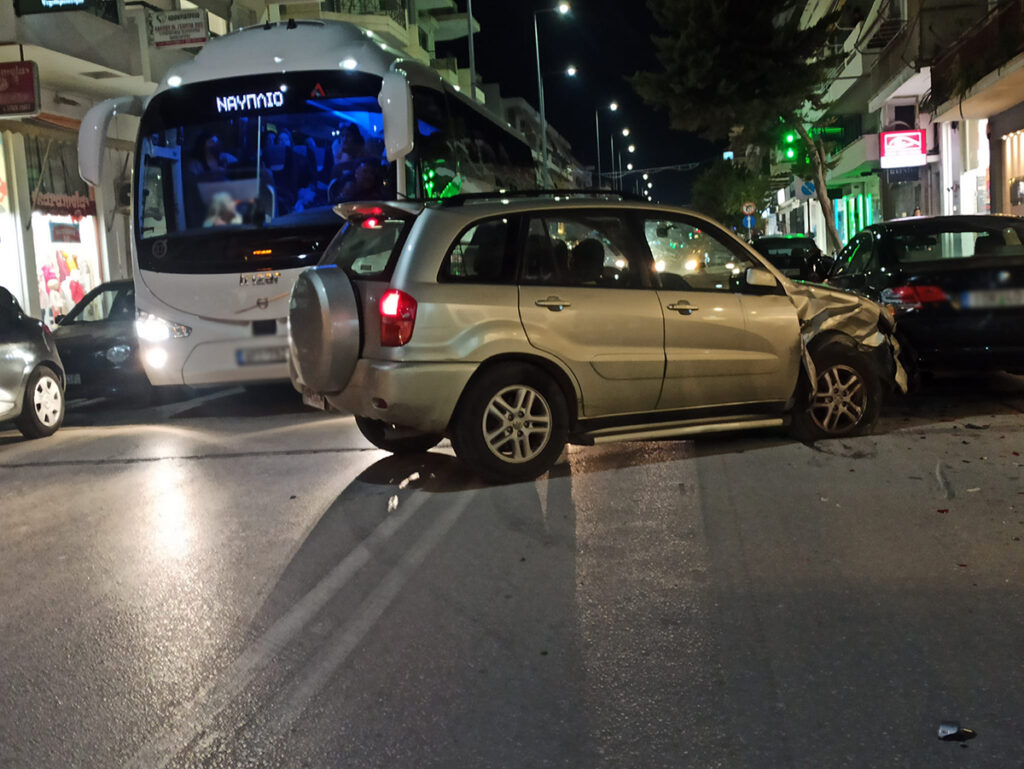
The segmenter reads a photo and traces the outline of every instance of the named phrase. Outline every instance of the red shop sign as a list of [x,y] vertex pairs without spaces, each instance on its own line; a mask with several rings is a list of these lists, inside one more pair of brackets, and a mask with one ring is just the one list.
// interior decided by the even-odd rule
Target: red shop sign
[[29,116],[37,114],[41,108],[38,71],[36,63],[31,61],[0,62],[0,116]]
[[97,212],[95,201],[89,197],[84,196],[76,191],[73,195],[49,193],[35,193],[32,198],[33,210],[52,215],[67,216],[78,218],[85,216],[95,216]]
[[926,165],[927,160],[927,148],[926,133],[924,129],[882,132],[880,136],[880,163],[882,168],[897,168]]

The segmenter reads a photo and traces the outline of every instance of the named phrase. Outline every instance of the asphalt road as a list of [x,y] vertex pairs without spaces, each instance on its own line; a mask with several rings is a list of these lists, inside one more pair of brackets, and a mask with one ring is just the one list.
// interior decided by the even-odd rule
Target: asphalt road
[[[445,444],[422,457],[393,458],[366,445],[350,418],[305,410],[287,389],[205,391],[156,407],[75,403],[64,428],[49,440],[29,442],[0,427],[0,768],[101,767],[727,767],[731,769],[1020,766],[1022,751],[1024,612],[1024,377],[998,376],[934,381],[921,396],[890,404],[874,436],[804,447],[778,432],[570,449],[550,476],[529,484],[485,487],[464,473]],[[936,738],[942,721],[958,721],[978,736],[961,744]]]

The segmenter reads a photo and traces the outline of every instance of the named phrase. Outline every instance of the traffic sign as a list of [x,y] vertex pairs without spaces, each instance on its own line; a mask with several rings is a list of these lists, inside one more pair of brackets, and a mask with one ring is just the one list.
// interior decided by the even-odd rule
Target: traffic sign
[[748,229],[753,229],[756,223],[755,217],[751,215],[747,215],[743,217],[742,222],[742,226]]
[[809,199],[813,197],[815,193],[815,185],[813,181],[804,181],[799,187],[799,191],[798,196],[803,199]]
[[742,208],[742,213],[749,216],[755,213],[757,209],[756,203],[747,201],[743,203]]

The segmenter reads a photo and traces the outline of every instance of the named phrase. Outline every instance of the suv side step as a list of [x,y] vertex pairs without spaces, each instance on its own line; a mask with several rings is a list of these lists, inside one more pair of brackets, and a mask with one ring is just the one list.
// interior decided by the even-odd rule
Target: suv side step
[[620,441],[658,439],[757,428],[779,427],[788,423],[785,417],[774,417],[766,418],[759,415],[755,418],[734,418],[727,421],[717,421],[709,420],[698,422],[691,420],[645,425],[626,425],[573,434],[570,438],[570,442],[581,445],[592,445]]

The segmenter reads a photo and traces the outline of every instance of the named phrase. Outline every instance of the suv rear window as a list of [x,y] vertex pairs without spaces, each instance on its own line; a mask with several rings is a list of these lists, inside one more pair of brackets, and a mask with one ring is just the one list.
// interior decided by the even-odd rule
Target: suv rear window
[[412,219],[367,217],[358,219],[350,219],[327,247],[320,262],[321,265],[334,265],[342,268],[352,277],[380,278],[389,271],[400,251],[408,228],[412,224]]

